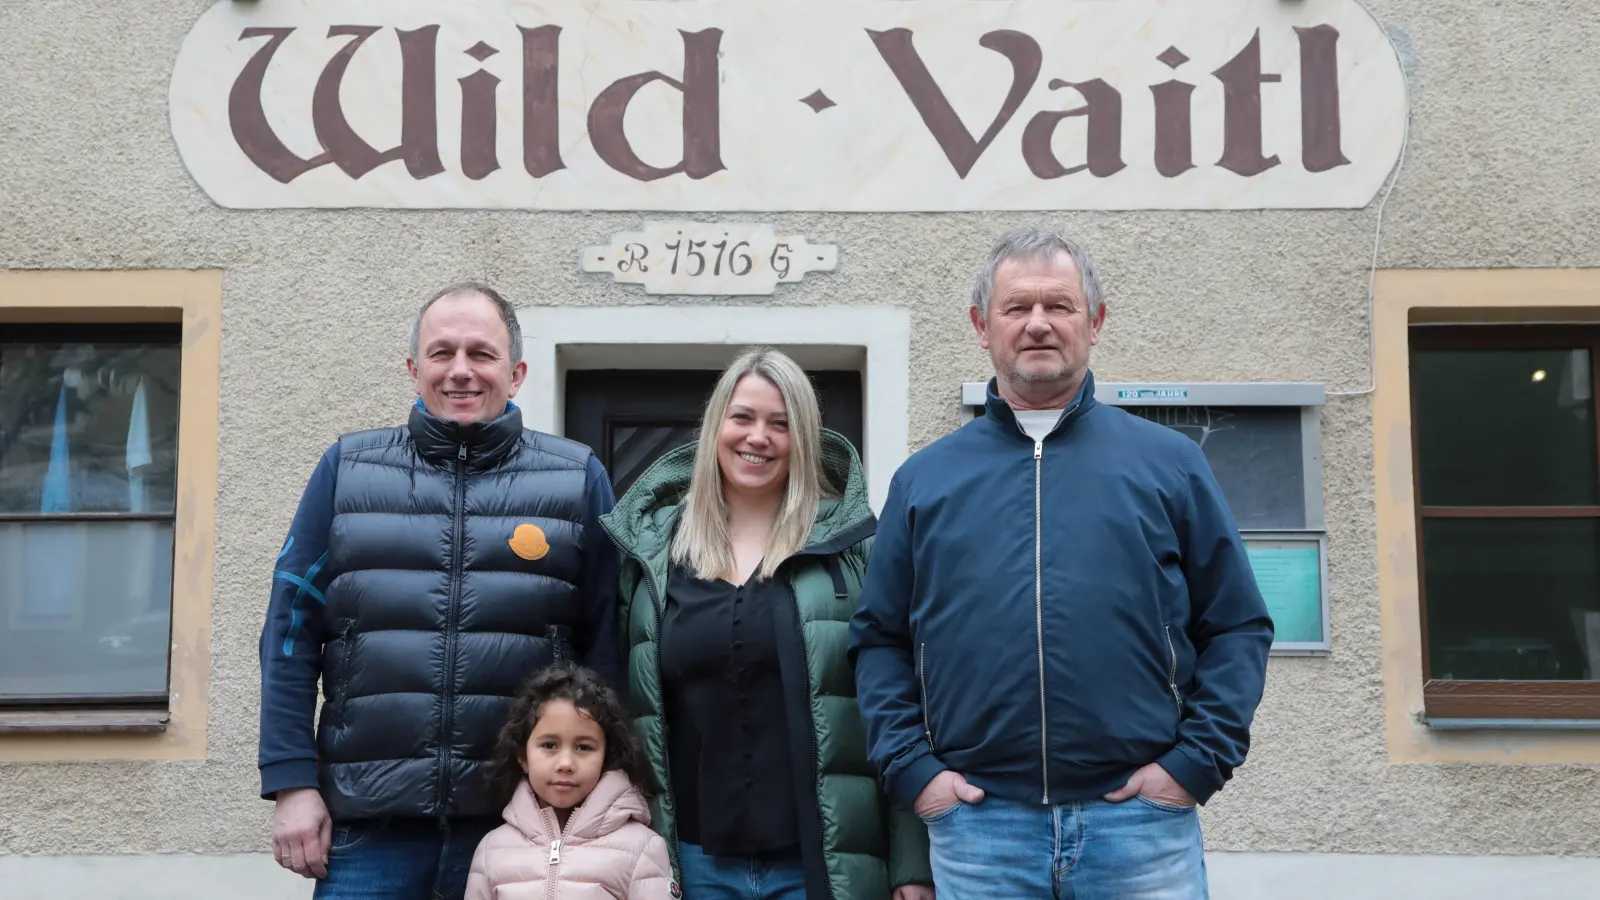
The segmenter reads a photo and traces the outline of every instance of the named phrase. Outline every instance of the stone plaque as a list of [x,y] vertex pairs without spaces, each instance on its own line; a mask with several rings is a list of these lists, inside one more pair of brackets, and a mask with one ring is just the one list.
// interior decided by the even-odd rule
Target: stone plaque
[[523,208],[571,210],[902,211],[1361,207],[1370,202],[1398,157],[1406,126],[1406,77],[1382,29],[1356,0],[607,0],[263,0],[211,4],[183,41],[170,79],[169,114],[178,152],[202,189],[223,207]]
[[770,225],[741,223],[647,222],[641,231],[615,234],[609,244],[587,247],[582,251],[581,266],[587,272],[611,274],[617,282],[643,285],[646,294],[712,295],[771,295],[779,282],[798,282],[809,272],[835,270],[838,250],[834,245],[813,245],[800,235],[778,235]]

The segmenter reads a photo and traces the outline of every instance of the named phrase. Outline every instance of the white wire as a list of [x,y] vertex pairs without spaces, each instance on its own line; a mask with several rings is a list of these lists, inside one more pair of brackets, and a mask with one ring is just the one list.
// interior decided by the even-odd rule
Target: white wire
[[[1405,129],[1398,158],[1378,206],[1377,217],[1369,275],[1367,298],[1368,363],[1368,387],[1358,391],[1327,392],[1327,397],[1350,397],[1367,395],[1373,392],[1376,386],[1375,359],[1375,276],[1378,267],[1384,214],[1386,205],[1394,189],[1404,164],[1411,126],[1411,115],[1409,83],[1404,91],[1405,105]],[[1391,35],[1363,0],[1355,0],[1381,28],[1401,70],[1403,79],[1407,79],[1404,61]]]

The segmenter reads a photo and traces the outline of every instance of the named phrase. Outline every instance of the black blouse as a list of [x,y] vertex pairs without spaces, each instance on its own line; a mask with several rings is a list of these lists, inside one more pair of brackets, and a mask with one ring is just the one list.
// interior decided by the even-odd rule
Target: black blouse
[[799,840],[794,774],[776,644],[775,612],[791,602],[784,583],[753,579],[739,586],[722,580],[702,580],[676,564],[669,574],[661,641],[669,757],[679,839],[712,855],[751,856],[796,845]]

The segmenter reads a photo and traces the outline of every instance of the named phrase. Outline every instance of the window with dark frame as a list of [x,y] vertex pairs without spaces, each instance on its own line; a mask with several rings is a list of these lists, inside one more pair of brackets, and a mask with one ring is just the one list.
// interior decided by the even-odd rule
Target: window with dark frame
[[1410,331],[1410,365],[1425,707],[1427,718],[1493,720],[1600,719],[1600,429],[1596,387],[1600,384],[1600,328],[1581,326],[1418,326]]
[[181,347],[180,325],[7,325],[0,326],[0,708],[166,708],[168,693]]

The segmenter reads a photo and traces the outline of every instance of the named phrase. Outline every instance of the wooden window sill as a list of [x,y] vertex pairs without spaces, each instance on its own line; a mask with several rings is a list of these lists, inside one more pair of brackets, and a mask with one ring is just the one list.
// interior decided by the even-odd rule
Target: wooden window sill
[[1424,718],[1428,721],[1475,720],[1504,720],[1510,722],[1550,722],[1568,720],[1600,720],[1600,681],[1453,681],[1431,680],[1424,685]]
[[0,734],[56,734],[161,733],[166,731],[170,713],[165,710],[30,710],[0,711]]

